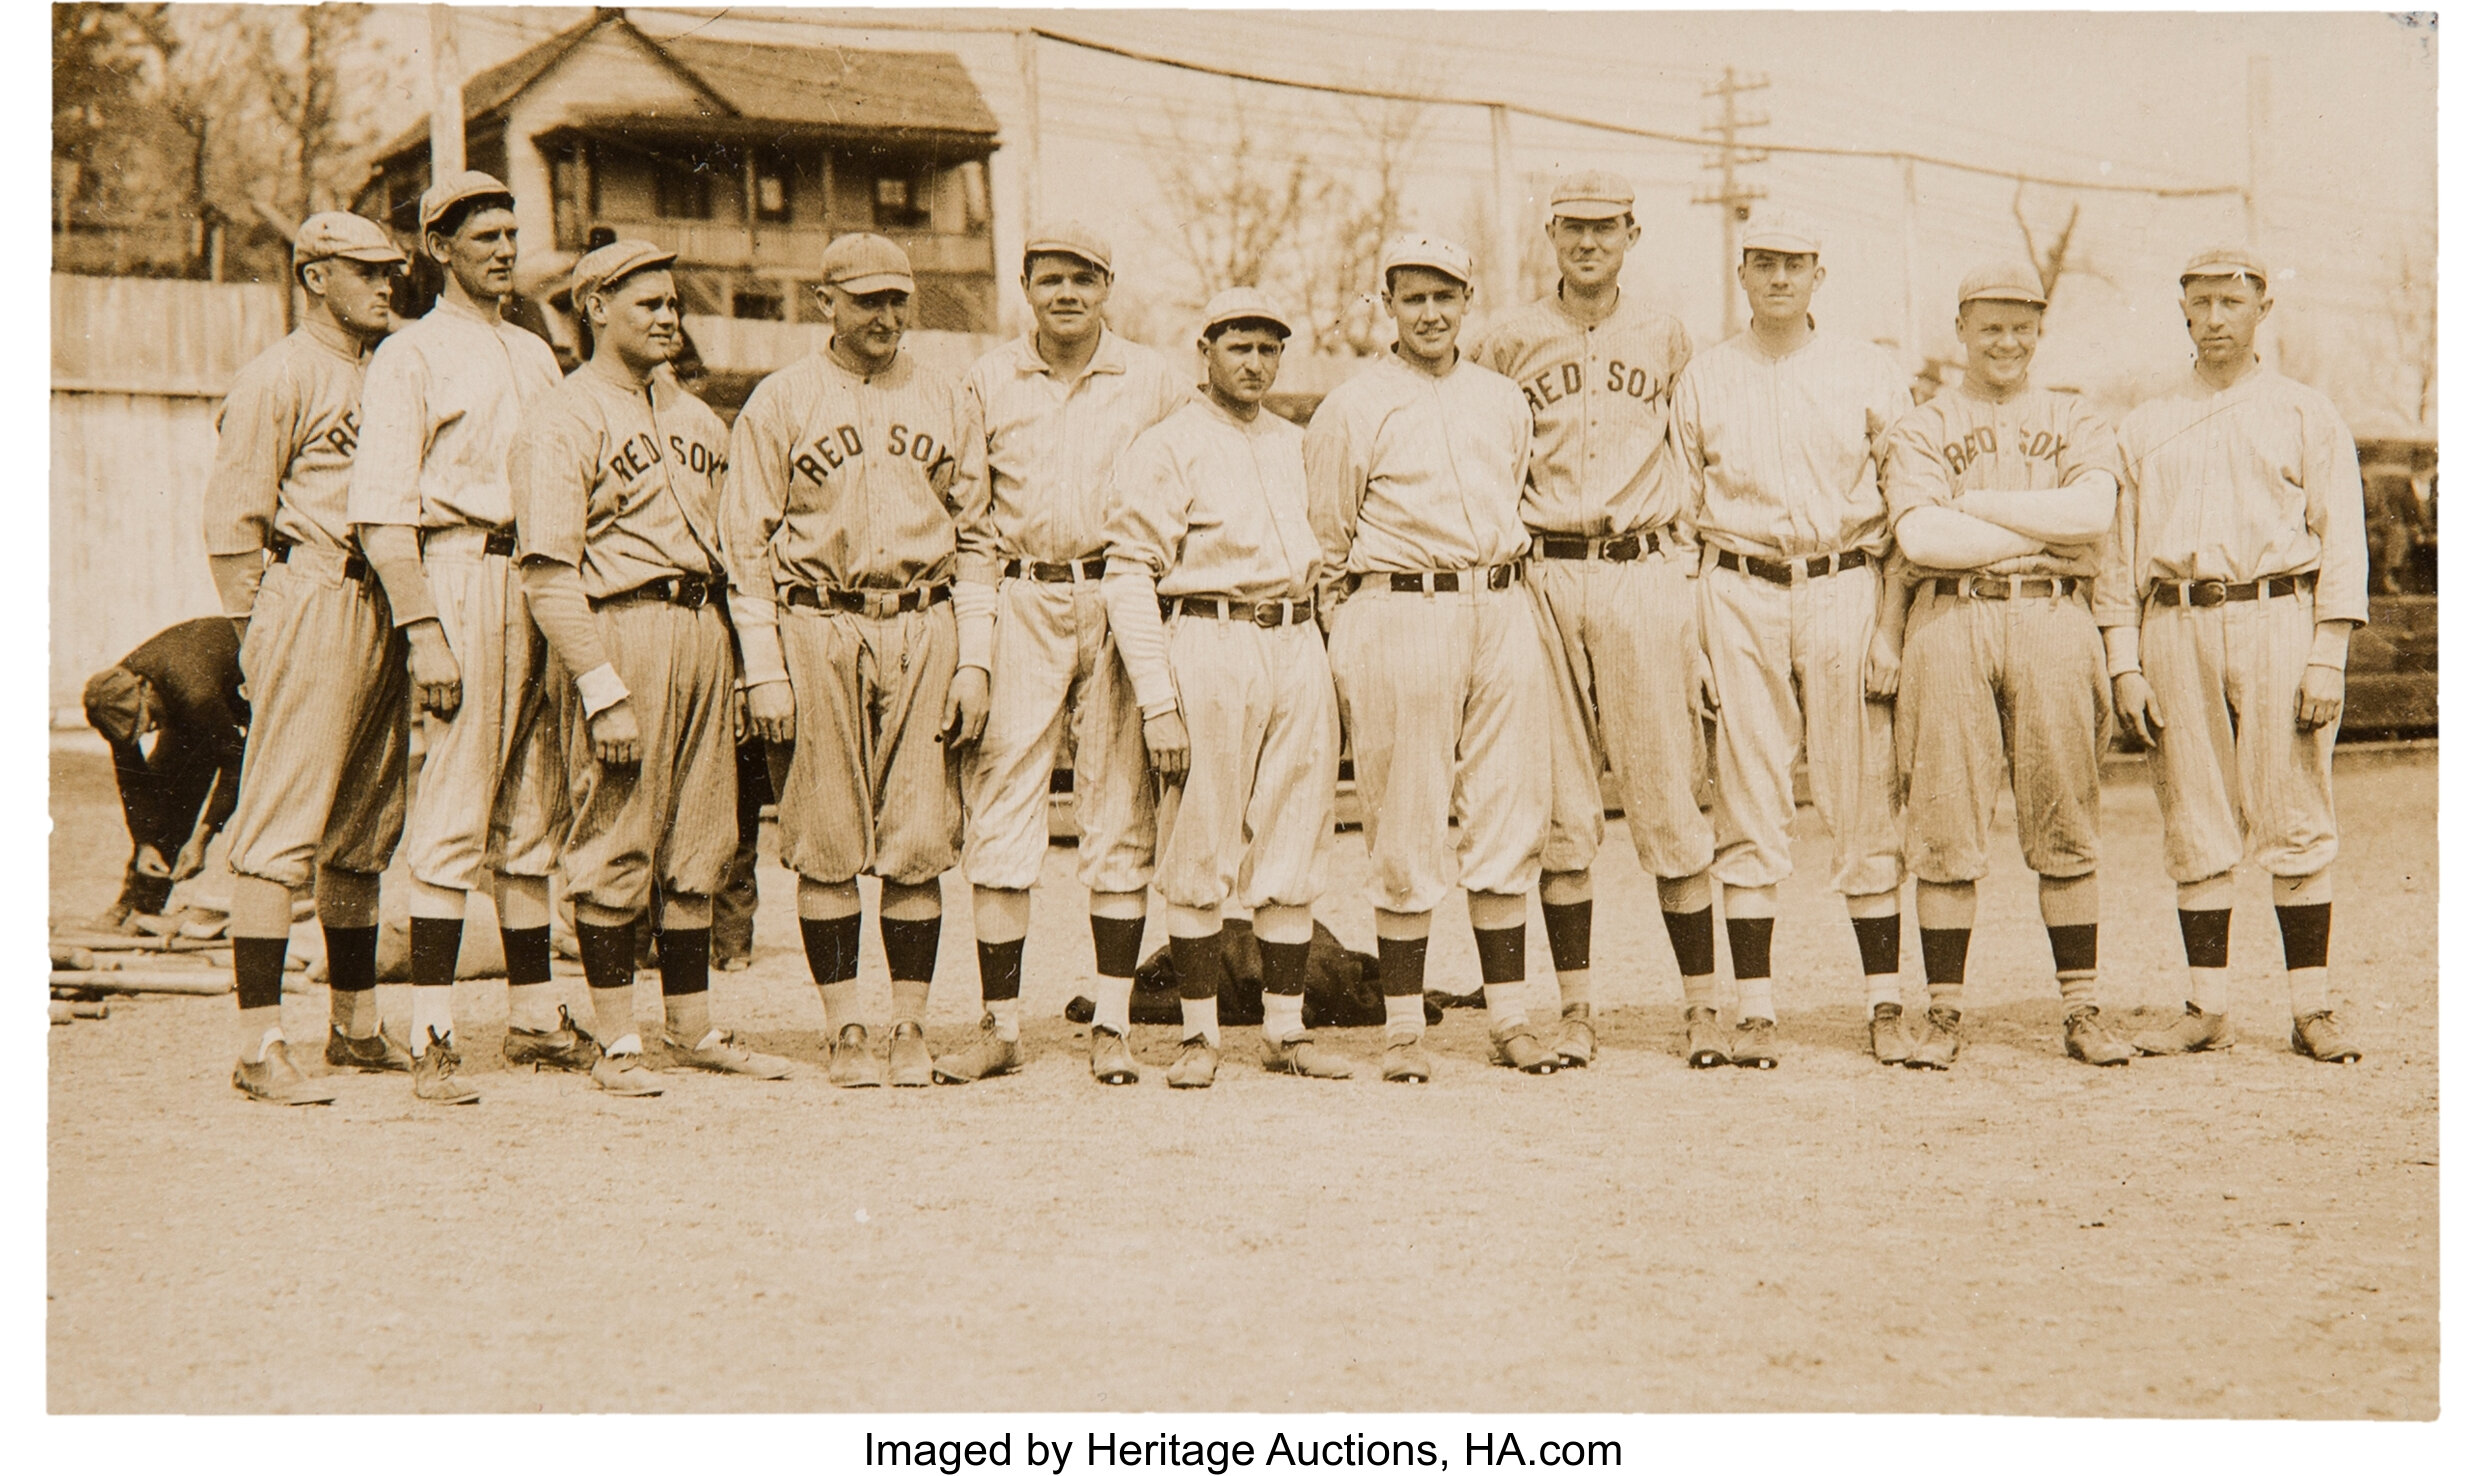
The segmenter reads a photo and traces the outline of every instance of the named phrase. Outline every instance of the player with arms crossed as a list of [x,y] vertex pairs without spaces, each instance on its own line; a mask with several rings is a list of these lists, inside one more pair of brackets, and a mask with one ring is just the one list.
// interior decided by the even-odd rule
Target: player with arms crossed
[[[1155,845],[1154,801],[1138,713],[1103,604],[1105,516],[1112,466],[1134,438],[1191,399],[1192,387],[1161,356],[1110,331],[1102,313],[1112,285],[1111,250],[1089,230],[1067,223],[1035,231],[1023,256],[1022,287],[1036,321],[1032,334],[987,353],[968,370],[961,444],[986,472],[961,481],[960,604],[994,600],[988,721],[965,787],[964,872],[975,891],[975,929],[986,1020],[968,1046],[935,1062],[935,1077],[955,1084],[1013,1071],[1020,1065],[1018,1003],[1032,889],[1045,854],[1051,773],[1065,721],[1073,726],[1079,878],[1089,892],[1098,1022],[1126,1031]],[[963,666],[962,698],[972,698],[984,674]]]
[[1927,1023],[1906,1064],[1948,1070],[1960,1047],[1965,968],[1991,818],[2005,780],[2012,786],[2023,857],[2039,879],[2039,900],[2064,1005],[2066,1052],[2089,1065],[2123,1065],[2132,1052],[2101,1020],[2097,995],[2099,762],[2114,731],[2104,654],[2087,600],[2117,496],[2112,426],[2077,396],[2032,388],[2027,375],[2043,329],[2047,294],[2027,266],[2008,263],[1971,272],[1959,285],[1956,330],[1966,355],[1966,376],[1902,418],[1885,446],[1884,486],[1901,554],[1888,577],[1916,579],[1904,641],[1895,728],[1906,865],[1913,876],[1930,1004]]
[[247,622],[240,654],[253,711],[231,831],[233,969],[244,1046],[233,1084],[253,1099],[284,1104],[333,1100],[334,1090],[306,1080],[287,1057],[279,1017],[294,890],[313,883],[328,959],[331,1017],[325,1059],[333,1066],[379,1071],[410,1071],[408,1050],[381,1033],[375,971],[380,880],[397,846],[404,819],[407,743],[405,649],[391,622],[389,605],[355,541],[346,508],[363,381],[372,346],[388,331],[390,286],[407,259],[378,225],[357,215],[325,211],[303,221],[294,241],[294,275],[309,301],[304,325],[244,368],[219,412],[217,453],[204,498],[204,539],[223,608]]
[[929,1087],[933,1068],[922,1028],[943,925],[939,876],[957,862],[960,826],[957,764],[943,736],[968,743],[981,731],[992,632],[989,581],[952,600],[957,567],[958,388],[904,352],[914,281],[906,253],[887,238],[856,232],[828,246],[816,294],[832,328],[826,348],[763,379],[735,425],[724,503],[725,552],[745,662],[751,725],[772,748],[785,865],[798,872],[798,925],[832,1038],[830,1079],[844,1088],[880,1085],[856,999],[863,909],[857,876],[868,870],[881,879],[878,915],[893,997],[887,1073],[894,1086]]
[[1799,745],[1807,756],[1811,794],[1832,836],[1835,888],[1846,896],[1866,983],[1873,1051],[1887,1064],[1909,1053],[1898,985],[1900,860],[1890,732],[1904,589],[1879,573],[1890,539],[1875,458],[1883,435],[1913,407],[1903,375],[1878,348],[1816,327],[1809,306],[1826,273],[1811,229],[1781,221],[1757,223],[1746,232],[1738,275],[1753,311],[1750,330],[1694,356],[1675,386],[1674,433],[1706,551],[1700,584],[1705,644],[1718,699],[1721,842],[1715,872],[1722,883],[1740,1019],[1726,1052],[1735,1065],[1767,1069],[1777,1065],[1770,959],[1778,883],[1792,873],[1793,764]]
[[458,1077],[450,1007],[468,894],[491,868],[508,971],[510,1024],[502,1050],[511,1063],[589,1070],[599,1053],[556,1004],[551,984],[548,891],[564,789],[552,734],[541,720],[542,646],[524,603],[507,478],[508,452],[523,406],[562,378],[545,341],[501,319],[500,304],[514,289],[517,225],[510,189],[492,176],[469,170],[432,185],[419,200],[422,250],[446,277],[439,301],[426,316],[394,333],[374,355],[366,382],[361,441],[348,498],[351,520],[409,646],[409,675],[422,710],[425,758],[408,807],[405,838],[412,875],[410,944],[416,1096],[444,1103],[474,1102],[480,1095]]
[[2191,259],[2178,278],[2197,365],[2182,388],[2133,409],[2119,428],[2124,484],[2098,596],[2118,717],[2147,744],[2191,979],[2186,1011],[2170,1028],[2136,1035],[2134,1046],[2151,1055],[2230,1048],[2226,966],[2235,864],[2248,856],[2270,876],[2289,982],[2293,1049],[2321,1061],[2347,1063],[2361,1058],[2331,1011],[2327,967],[2337,823],[2331,773],[2350,634],[2368,615],[2363,489],[2352,432],[2326,397],[2260,363],[2254,338],[2272,307],[2266,269],[2243,250],[2213,249]]
[[[1106,600],[1143,717],[1150,762],[1164,780],[1156,886],[1168,902],[1168,929],[1184,1019],[1182,1046],[1166,1077],[1172,1088],[1211,1086],[1219,1057],[1218,1005],[1224,904],[1232,896],[1250,910],[1263,964],[1263,1069],[1332,1079],[1352,1076],[1352,1065],[1316,1044],[1302,1022],[1319,844],[1330,824],[1339,746],[1334,690],[1311,599],[1321,553],[1308,519],[1302,431],[1262,406],[1291,330],[1265,293],[1244,286],[1212,297],[1199,341],[1207,392],[1140,436],[1118,463],[1108,524]],[[1092,1071],[1102,1081],[1133,1075],[1124,1035],[1101,1025],[1091,1030]]]
[[641,240],[619,240],[583,255],[571,271],[571,297],[596,339],[592,359],[530,405],[511,446],[509,477],[527,605],[550,645],[546,721],[558,736],[567,774],[569,819],[560,864],[575,911],[580,956],[603,1046],[590,1067],[596,1087],[621,1096],[655,1095],[662,1089],[643,1064],[631,987],[652,890],[669,1064],[730,1075],[784,1078],[792,1063],[744,1049],[709,1017],[712,900],[735,850],[734,650],[715,528],[726,458],[727,430],[711,409],[658,372],[682,346],[671,254]]
[[1462,357],[1456,339],[1470,299],[1471,260],[1455,243],[1401,236],[1384,248],[1381,280],[1398,335],[1394,350],[1329,394],[1312,420],[1305,446],[1313,527],[1322,544],[1321,597],[1332,634],[1331,658],[1362,804],[1385,1009],[1384,1080],[1429,1081],[1422,993],[1433,910],[1454,883],[1467,889],[1496,1063],[1541,1075],[1560,1066],[1534,1035],[1524,1002],[1526,895],[1537,884],[1552,783],[1541,728],[1552,694],[1545,653],[1518,569],[1529,542],[1520,514],[1533,428],[1527,402],[1510,380]]
[[1591,172],[1557,184],[1546,229],[1562,279],[1557,291],[1504,317],[1479,345],[1478,360],[1519,383],[1534,416],[1530,473],[1521,508],[1536,556],[1526,570],[1557,691],[1551,811],[1540,891],[1563,1007],[1550,1046],[1565,1066],[1585,1066],[1596,1053],[1590,971],[1593,863],[1605,836],[1601,774],[1611,761],[1640,863],[1656,879],[1660,906],[1683,981],[1694,1064],[1724,1064],[1726,1040],[1718,1019],[1710,864],[1715,841],[1696,794],[1708,762],[1701,719],[1706,667],[1700,648],[1697,571],[1683,476],[1670,447],[1671,391],[1692,350],[1677,318],[1620,290],[1616,277],[1640,233],[1627,180]]

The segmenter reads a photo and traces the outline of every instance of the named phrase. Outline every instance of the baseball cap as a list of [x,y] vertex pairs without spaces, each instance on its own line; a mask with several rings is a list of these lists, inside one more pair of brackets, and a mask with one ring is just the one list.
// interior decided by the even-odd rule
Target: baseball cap
[[634,239],[620,239],[587,252],[573,265],[569,275],[569,291],[572,303],[583,310],[587,295],[642,271],[671,265],[677,258],[677,253],[662,250],[652,243]]
[[1587,220],[1611,219],[1631,213],[1635,198],[1631,185],[1620,175],[1604,171],[1588,171],[1568,176],[1557,182],[1550,197],[1550,212],[1554,217]]
[[508,185],[492,175],[480,171],[466,170],[452,175],[425,190],[419,201],[420,230],[428,232],[439,219],[458,203],[491,195],[514,199],[514,194]]
[[1972,270],[1960,281],[1957,300],[1961,305],[1980,300],[2021,302],[2043,307],[2047,305],[2048,298],[2034,271],[2022,262],[1999,261]]
[[1238,286],[1224,289],[1213,296],[1206,307],[1202,334],[1205,338],[1220,326],[1236,323],[1264,323],[1274,328],[1281,340],[1291,336],[1291,327],[1272,299],[1258,287]]
[[2225,246],[2219,246],[2200,251],[2187,262],[2179,276],[2179,283],[2201,277],[2243,276],[2252,278],[2266,287],[2270,279],[2267,271],[2256,254],[2244,249]]
[[824,251],[821,262],[821,280],[856,296],[895,290],[912,293],[914,286],[910,261],[904,250],[886,237],[866,232],[851,232],[835,238]]
[[1111,247],[1100,234],[1075,221],[1052,222],[1029,235],[1022,254],[1022,262],[1039,254],[1066,254],[1085,261],[1108,273],[1112,271]]
[[1819,233],[1808,224],[1784,214],[1774,214],[1754,220],[1747,225],[1741,237],[1741,250],[1760,250],[1791,254],[1820,255],[1821,249]]
[[84,688],[83,704],[90,725],[114,744],[131,742],[137,726],[142,692],[141,679],[125,666],[116,664],[94,675]]
[[295,234],[292,257],[296,267],[318,260],[342,258],[364,262],[405,264],[407,257],[378,223],[349,212],[319,212],[305,220]]
[[1420,267],[1438,272],[1466,286],[1472,285],[1473,269],[1469,253],[1455,242],[1423,235],[1407,234],[1393,238],[1384,248],[1380,264],[1380,274],[1385,291],[1392,271],[1408,267]]

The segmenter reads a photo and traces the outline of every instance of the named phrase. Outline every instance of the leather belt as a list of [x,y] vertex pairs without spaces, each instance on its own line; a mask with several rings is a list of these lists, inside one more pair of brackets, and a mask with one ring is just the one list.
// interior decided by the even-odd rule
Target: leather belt
[[1313,603],[1308,599],[1275,600],[1258,602],[1229,599],[1225,597],[1194,595],[1159,599],[1161,615],[1170,615],[1177,612],[1189,616],[1247,621],[1262,628],[1273,628],[1304,623],[1313,617]]
[[1388,589],[1393,592],[1410,593],[1458,592],[1464,580],[1474,581],[1472,587],[1499,591],[1510,587],[1519,566],[1516,561],[1480,569],[1443,571],[1428,573],[1400,572],[1367,572],[1354,575],[1355,588],[1359,590],[1386,577]]
[[[366,559],[358,553],[347,553],[342,556],[341,566],[344,578],[349,581],[360,582],[371,578],[372,572]],[[294,552],[301,547],[298,541],[279,537],[271,540],[267,546],[274,563],[289,563]]]
[[725,582],[721,577],[685,574],[656,579],[610,596],[590,599],[591,608],[601,609],[628,604],[658,601],[695,610],[711,604],[723,606]]
[[2317,571],[2236,583],[2213,581],[2156,581],[2151,589],[2150,598],[2157,605],[2214,608],[2233,601],[2253,601],[2267,596],[2273,598],[2291,595],[2300,590],[2311,592],[2319,576]]
[[1635,561],[1661,551],[1661,537],[1652,531],[1602,538],[1577,537],[1546,534],[1535,536],[1535,553],[1542,558],[1562,560],[1599,560],[1622,563]]
[[952,587],[948,584],[914,586],[903,590],[845,590],[812,586],[790,586],[783,593],[783,601],[787,606],[863,614],[879,619],[927,608],[952,599]]
[[422,548],[428,556],[437,544],[443,552],[468,552],[479,546],[482,554],[507,558],[515,555],[517,546],[515,527],[490,527],[469,523],[451,527],[426,529],[421,534]]
[[1819,578],[1865,566],[1870,562],[1870,555],[1862,549],[1850,549],[1834,555],[1819,555],[1791,562],[1741,555],[1723,550],[1715,552],[1716,567],[1744,573],[1778,585],[1791,587],[1795,572],[1800,569],[1807,578]]
[[1067,563],[1053,563],[1012,559],[1003,564],[1003,576],[1009,578],[1026,578],[1049,583],[1066,583],[1102,580],[1106,570],[1106,559],[1101,555]]
[[2028,597],[2074,596],[2080,592],[2081,579],[2073,576],[2013,576],[1938,577],[1930,581],[1935,595],[1980,600],[2005,600]]

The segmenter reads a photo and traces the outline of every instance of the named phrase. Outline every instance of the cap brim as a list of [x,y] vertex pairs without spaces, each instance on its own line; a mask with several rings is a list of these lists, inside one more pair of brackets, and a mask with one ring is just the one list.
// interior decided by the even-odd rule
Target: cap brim
[[2048,305],[2046,297],[2030,294],[2023,290],[1996,288],[1982,290],[1962,296],[1959,300],[1960,305],[1978,301],[1990,301],[2020,303],[2042,308]]
[[1110,273],[1112,269],[1110,263],[1098,257],[1090,251],[1061,242],[1038,242],[1029,244],[1023,253],[1023,261],[1042,255],[1066,256],[1086,263],[1102,271]]
[[1385,282],[1391,273],[1403,270],[1423,270],[1435,273],[1466,287],[1473,287],[1470,274],[1447,263],[1431,260],[1420,260],[1411,259],[1386,262],[1381,270]]
[[1763,250],[1785,254],[1820,255],[1817,243],[1790,236],[1765,235],[1745,239],[1742,243],[1741,250]]
[[862,276],[830,284],[851,295],[860,296],[889,291],[903,291],[911,294],[915,289],[911,276],[894,273],[882,273]]
[[408,263],[408,257],[402,252],[392,248],[374,247],[357,247],[329,253],[308,260],[339,258],[374,264],[391,264],[404,265]]
[[1551,208],[1551,215],[1556,219],[1602,220],[1618,218],[1630,214],[1633,208],[1630,203],[1598,199],[1577,199],[1556,201]]
[[1282,320],[1261,312],[1235,312],[1214,318],[1203,324],[1202,335],[1206,336],[1223,327],[1248,326],[1266,327],[1272,330],[1282,339],[1291,339],[1292,328]]

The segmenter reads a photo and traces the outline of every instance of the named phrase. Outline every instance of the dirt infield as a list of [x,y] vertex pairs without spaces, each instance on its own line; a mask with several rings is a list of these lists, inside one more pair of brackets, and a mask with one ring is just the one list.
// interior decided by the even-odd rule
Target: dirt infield
[[[1967,1052],[1949,1074],[1877,1068],[1864,1052],[1856,958],[1809,809],[1779,931],[1782,1070],[1689,1072],[1675,1055],[1678,986],[1649,887],[1618,834],[1598,862],[1605,1054],[1592,1069],[1527,1080],[1485,1066],[1482,1018],[1462,1010],[1432,1037],[1447,1069],[1427,1088],[1264,1078],[1239,1031],[1213,1092],[1163,1090],[1173,1031],[1141,1028],[1144,1085],[1110,1094],[1086,1081],[1081,1035],[1059,1013],[1083,975],[1087,937],[1065,850],[1049,855],[1028,966],[1031,1064],[1014,1079],[921,1093],[830,1089],[785,874],[766,860],[758,965],[718,980],[719,1018],[807,1065],[786,1084],[672,1078],[661,1100],[601,1099],[578,1078],[497,1071],[501,985],[461,984],[458,1019],[486,1101],[470,1110],[418,1109],[401,1078],[347,1077],[333,1109],[270,1110],[231,1091],[231,1002],[154,998],[50,1033],[48,1406],[55,1412],[1043,1409],[1829,1410],[2409,1419],[2439,1412],[2435,755],[2343,755],[2335,974],[2343,1016],[2370,1054],[2345,1070],[2290,1057],[2276,928],[2266,907],[2238,908],[2233,991],[2243,1038],[2232,1055],[2092,1070],[2063,1057],[2033,890],[2002,825],[1971,966]],[[2104,993],[2162,1017],[2182,999],[2181,953],[2148,784],[2130,765],[2109,785]],[[54,754],[53,912],[77,917],[109,900],[126,847],[101,756]],[[963,890],[955,878],[934,1007],[936,1046],[968,1026],[976,996]],[[1353,947],[1371,948],[1358,836],[1332,847],[1322,919]],[[1437,931],[1434,983],[1472,982],[1475,954],[1454,909]],[[317,1041],[326,1012],[318,991],[287,998],[288,1032]],[[1552,970],[1533,922],[1531,976],[1552,1008]],[[1378,1031],[1337,1037],[1371,1064]],[[882,964],[866,944],[867,1010]]]

